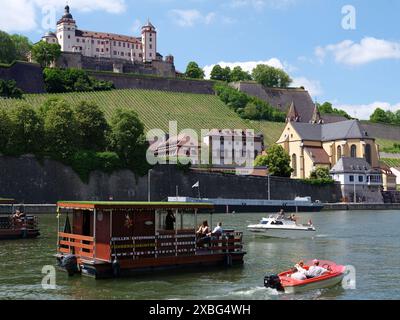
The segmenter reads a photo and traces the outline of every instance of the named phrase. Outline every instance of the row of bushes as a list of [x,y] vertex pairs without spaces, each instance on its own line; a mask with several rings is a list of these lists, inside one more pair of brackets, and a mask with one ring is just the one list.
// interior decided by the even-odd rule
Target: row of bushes
[[241,118],[251,120],[261,120],[279,122],[285,122],[286,118],[286,114],[275,108],[270,105],[264,101],[255,97],[248,96],[247,94],[239,91],[225,84],[218,83],[213,87],[216,93],[222,101],[237,113]]
[[117,109],[109,124],[106,120],[104,114],[96,104],[84,101],[76,105],[71,105],[64,100],[52,98],[46,101],[40,108],[36,109],[27,104],[22,103],[8,110],[0,109],[0,153],[12,156],[19,156],[25,154],[34,154],[40,158],[47,156],[71,166],[80,176],[86,182],[90,173],[95,170],[101,170],[107,172],[125,168],[130,169],[140,175],[144,175],[148,169],[146,158],[147,143],[144,136],[144,127],[135,112]]
[[115,89],[113,82],[98,80],[93,77],[89,76],[86,71],[78,69],[65,69],[49,68],[45,68],[43,72],[46,91],[50,93],[83,92],[94,91],[105,91]]

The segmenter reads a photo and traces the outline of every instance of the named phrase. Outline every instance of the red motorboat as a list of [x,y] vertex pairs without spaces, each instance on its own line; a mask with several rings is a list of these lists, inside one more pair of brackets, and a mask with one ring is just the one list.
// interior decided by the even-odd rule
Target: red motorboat
[[[293,270],[286,271],[276,275],[265,276],[264,283],[266,287],[290,294],[302,292],[310,290],[326,288],[335,286],[341,283],[346,274],[346,267],[342,265],[338,265],[334,262],[324,260],[326,261],[318,261],[321,267],[328,270],[320,276],[311,278],[307,278],[304,280],[298,280],[291,277]],[[303,269],[308,270],[313,264],[313,260],[304,264]]]

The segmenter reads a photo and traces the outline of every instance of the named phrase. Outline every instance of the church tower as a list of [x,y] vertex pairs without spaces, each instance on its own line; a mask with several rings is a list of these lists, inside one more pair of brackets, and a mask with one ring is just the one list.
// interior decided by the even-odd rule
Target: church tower
[[294,102],[292,101],[287,115],[286,122],[300,122],[301,119],[299,115],[295,106]]
[[142,29],[142,37],[143,57],[143,61],[146,62],[150,62],[157,59],[157,33],[155,27],[150,23],[152,22],[148,21],[147,25],[143,26]]
[[57,22],[57,36],[58,42],[61,47],[61,51],[66,52],[72,52],[75,44],[76,24],[76,22],[70,12],[70,8],[67,4],[63,17]]

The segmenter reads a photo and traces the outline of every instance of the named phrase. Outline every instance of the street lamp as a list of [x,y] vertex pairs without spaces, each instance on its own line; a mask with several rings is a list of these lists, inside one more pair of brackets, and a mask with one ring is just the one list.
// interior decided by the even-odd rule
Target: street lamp
[[154,169],[149,169],[148,172],[148,202],[151,202],[151,173],[153,170]]

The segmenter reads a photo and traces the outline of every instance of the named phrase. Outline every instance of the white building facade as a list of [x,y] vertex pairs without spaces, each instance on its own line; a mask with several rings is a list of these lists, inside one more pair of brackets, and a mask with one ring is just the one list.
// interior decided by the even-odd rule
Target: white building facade
[[373,169],[365,159],[361,158],[342,157],[330,171],[331,177],[336,181],[340,183],[344,202],[356,202],[383,203],[382,193],[381,192],[383,188],[383,181],[381,171],[377,169]]
[[149,21],[142,29],[142,33],[141,37],[134,37],[109,33],[78,30],[76,22],[70,12],[70,8],[67,4],[65,8],[65,12],[61,19],[57,22],[57,28],[55,33],[51,32],[46,33],[42,40],[51,43],[56,43],[60,44],[62,52],[68,52],[81,53],[83,56],[95,58],[107,58],[120,59],[130,61],[150,62],[157,59],[157,32],[155,27]]

